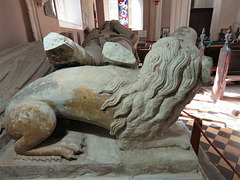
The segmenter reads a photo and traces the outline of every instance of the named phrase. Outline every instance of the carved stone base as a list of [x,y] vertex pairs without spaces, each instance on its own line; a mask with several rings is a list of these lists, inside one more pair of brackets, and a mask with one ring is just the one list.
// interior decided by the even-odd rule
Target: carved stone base
[[[146,150],[136,150],[120,151],[116,143],[116,140],[109,135],[107,131],[98,127],[82,123],[75,122],[77,123],[72,126],[76,127],[76,124],[80,125],[81,129],[86,137],[86,147],[83,154],[77,156],[77,160],[69,161],[64,159],[54,158],[49,158],[45,161],[30,158],[30,160],[22,158],[16,155],[13,149],[13,141],[8,144],[9,148],[0,156],[0,179],[9,178],[62,178],[87,177],[91,179],[116,179],[127,179],[131,177],[133,179],[195,179],[205,179],[200,169],[197,158],[192,148],[185,150],[180,147],[154,148]],[[177,139],[179,135],[183,138],[189,138],[186,136],[182,136],[183,132],[178,130],[176,125],[173,125],[164,136],[168,137],[170,135],[175,134]]]

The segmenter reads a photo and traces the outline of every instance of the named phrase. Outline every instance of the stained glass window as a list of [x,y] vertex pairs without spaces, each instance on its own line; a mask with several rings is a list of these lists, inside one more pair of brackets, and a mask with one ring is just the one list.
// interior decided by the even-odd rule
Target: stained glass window
[[120,23],[126,27],[129,27],[128,16],[128,0],[118,0],[119,12],[119,19]]
[[105,12],[105,20],[119,20],[121,24],[134,30],[142,30],[143,28],[143,0],[110,0],[108,1],[106,0],[103,2],[108,3],[108,9],[107,11],[108,13]]

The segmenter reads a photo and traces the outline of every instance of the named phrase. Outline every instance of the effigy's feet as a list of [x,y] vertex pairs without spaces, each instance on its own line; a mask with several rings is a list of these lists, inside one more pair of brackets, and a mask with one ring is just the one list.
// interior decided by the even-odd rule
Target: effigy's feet
[[85,49],[79,45],[69,38],[66,37],[60,34],[53,32],[51,32],[45,37],[43,42],[45,51],[49,61],[52,66],[56,69],[60,69],[65,67],[69,67],[83,65],[94,65],[92,61],[92,60],[91,56],[89,56]]

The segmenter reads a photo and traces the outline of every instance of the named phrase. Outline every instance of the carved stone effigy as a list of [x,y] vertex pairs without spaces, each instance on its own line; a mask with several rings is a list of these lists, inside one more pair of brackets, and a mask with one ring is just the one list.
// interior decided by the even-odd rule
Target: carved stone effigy
[[[195,31],[188,27],[181,27],[169,37],[158,40],[146,57],[141,70],[112,66],[84,66],[59,70],[32,83],[15,95],[5,111],[6,131],[15,141],[14,148],[17,154],[27,156],[61,156],[67,159],[77,159],[76,154],[84,152],[77,160],[69,164],[72,168],[81,169],[79,175],[87,173],[94,173],[100,175],[111,173],[128,176],[143,174],[178,173],[177,179],[186,178],[186,174],[194,179],[202,179],[198,172],[198,162],[189,142],[187,135],[177,129],[174,125],[185,105],[190,102],[201,86],[210,81],[211,59],[202,55],[195,45],[197,35]],[[80,141],[67,139],[67,140],[52,141],[48,138],[55,129],[58,117],[70,119],[96,125],[108,130],[110,135],[95,135],[93,131],[95,127],[88,125],[83,130],[85,135],[72,135],[81,139]],[[63,161],[63,166],[68,165],[67,161]],[[116,136],[116,140],[109,136]]]
[[[82,45],[82,47],[70,39],[62,35],[55,32],[49,33],[44,39],[44,48],[46,52],[48,59],[50,63],[55,69],[59,69],[67,67],[77,66],[82,65],[86,65],[101,66],[105,64],[117,65],[118,66],[133,68],[138,68],[139,59],[137,53],[136,47],[138,42],[138,36],[129,29],[121,24],[116,20],[109,21],[105,21],[98,29],[93,29],[86,37]],[[113,56],[111,59],[108,55]]]
[[90,47],[86,47],[84,48],[79,45],[70,39],[58,33],[52,32],[47,35],[44,39],[44,48],[46,52],[49,61],[52,66],[56,69],[60,69],[66,67],[85,65],[100,66],[108,64],[125,67],[133,68],[137,68],[138,62],[133,53],[133,52],[128,49],[119,42],[105,42],[102,49],[99,45],[92,43]]
[[59,69],[63,67],[67,63],[68,66],[79,65],[97,65],[97,63],[93,61],[92,57],[87,53],[85,49],[70,39],[60,34],[53,32],[47,35],[44,39],[44,49],[47,55],[48,59],[50,63],[55,69]]

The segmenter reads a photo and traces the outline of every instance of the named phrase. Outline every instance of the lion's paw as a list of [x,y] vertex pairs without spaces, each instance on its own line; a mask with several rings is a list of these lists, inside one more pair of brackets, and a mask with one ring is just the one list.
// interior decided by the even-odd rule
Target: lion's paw
[[69,150],[67,154],[68,158],[66,159],[76,159],[76,155],[84,152],[83,147],[86,146],[85,143],[85,137],[82,133],[78,132],[69,131],[66,136],[60,140],[59,145],[60,146]]
[[69,131],[64,137],[60,137],[56,138],[57,137],[51,137],[45,141],[37,147],[29,151],[27,155],[42,156],[61,156],[69,160],[72,160],[77,159],[76,155],[77,155],[84,152],[83,147],[84,149],[85,143],[84,144],[85,138],[83,134],[79,132],[75,132]]

